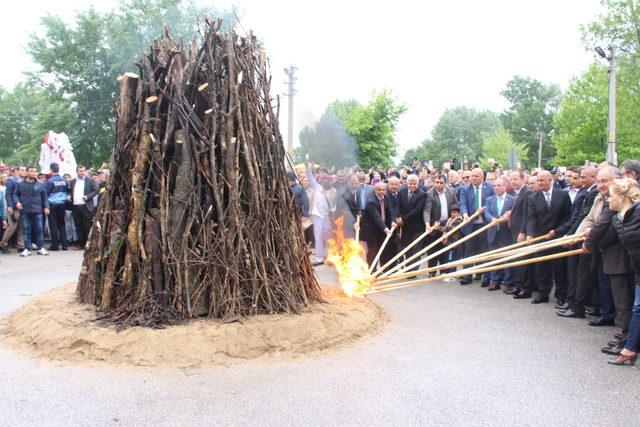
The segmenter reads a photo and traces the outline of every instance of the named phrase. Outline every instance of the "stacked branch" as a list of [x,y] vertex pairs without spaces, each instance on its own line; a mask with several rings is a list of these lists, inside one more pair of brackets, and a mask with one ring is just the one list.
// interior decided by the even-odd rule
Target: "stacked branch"
[[284,164],[285,154],[271,97],[267,61],[254,36],[243,37],[220,31],[221,21],[207,21],[199,44],[195,40],[185,47],[166,33],[138,63],[139,75],[128,73],[119,78],[120,98],[116,105],[117,126],[116,143],[111,164],[112,175],[106,192],[101,196],[76,292],[81,302],[96,305],[103,313],[106,320],[126,325],[158,325],[196,316],[225,318],[264,313],[297,313],[304,306],[321,299],[319,287],[307,256],[301,226],[287,182]]

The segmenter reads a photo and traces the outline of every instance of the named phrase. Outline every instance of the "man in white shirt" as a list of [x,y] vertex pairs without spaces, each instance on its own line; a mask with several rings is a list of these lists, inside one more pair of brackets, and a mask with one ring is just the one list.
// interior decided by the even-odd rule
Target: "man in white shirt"
[[328,241],[332,236],[332,215],[336,212],[337,193],[335,188],[332,188],[332,178],[325,170],[321,170],[319,175],[320,183],[316,181],[313,175],[308,161],[305,161],[305,171],[308,182],[313,191],[310,203],[310,216],[313,223],[315,243],[314,256],[312,260],[313,265],[319,265],[323,263],[328,254]]

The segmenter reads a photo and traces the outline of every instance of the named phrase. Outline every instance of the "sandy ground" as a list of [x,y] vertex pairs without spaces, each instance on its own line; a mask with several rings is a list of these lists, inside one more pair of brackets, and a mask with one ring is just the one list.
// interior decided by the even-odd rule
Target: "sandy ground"
[[349,299],[334,287],[323,288],[324,303],[316,304],[304,309],[300,315],[265,315],[243,318],[238,322],[224,324],[219,321],[201,319],[162,329],[134,327],[119,331],[114,328],[92,322],[97,316],[93,306],[77,304],[75,296],[75,283],[70,283],[35,296],[0,324],[0,339],[5,345],[31,356],[50,360],[116,366],[199,368],[248,361],[280,361],[298,357],[317,356],[336,347],[348,345],[357,339],[378,332],[387,321],[387,317],[379,307],[367,298]]
[[[7,425],[279,425],[542,425],[637,425],[639,420],[640,368],[609,366],[599,350],[617,329],[588,327],[587,320],[558,318],[549,304],[538,306],[474,286],[438,283],[372,296],[372,300],[381,306],[392,319],[382,332],[332,352],[289,362],[247,363],[201,369],[183,368],[157,372],[63,364],[36,360],[0,346],[0,425]],[[80,254],[71,252],[29,259],[0,255],[0,316],[8,314],[39,293],[76,279],[81,261]],[[317,270],[323,284],[332,280],[332,271],[322,266]]]

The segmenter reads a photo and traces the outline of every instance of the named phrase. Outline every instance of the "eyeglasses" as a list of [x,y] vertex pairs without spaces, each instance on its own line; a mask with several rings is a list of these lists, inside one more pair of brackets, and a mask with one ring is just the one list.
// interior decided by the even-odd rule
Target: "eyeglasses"
[[601,179],[596,181],[599,184],[608,184],[613,180],[611,179]]
[[465,176],[461,178],[464,180],[467,180],[471,177]]

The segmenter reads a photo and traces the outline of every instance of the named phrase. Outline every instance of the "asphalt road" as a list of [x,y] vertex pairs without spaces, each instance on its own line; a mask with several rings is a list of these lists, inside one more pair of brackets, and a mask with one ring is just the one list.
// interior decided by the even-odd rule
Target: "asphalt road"
[[[455,283],[437,283],[372,296],[393,319],[382,333],[332,353],[288,363],[258,363],[199,370],[148,371],[61,365],[33,360],[0,347],[0,425],[209,425],[213,424],[312,425],[348,424],[353,425],[639,425],[640,368],[609,366],[599,349],[616,330],[588,327],[585,320],[557,318],[551,305],[535,306],[526,301],[516,301],[501,293],[488,292],[476,285],[463,287]],[[35,294],[76,278],[82,258],[78,251],[21,259],[16,255],[0,255],[0,316],[4,316]],[[322,266],[318,271],[323,283],[335,280],[330,270]]]

